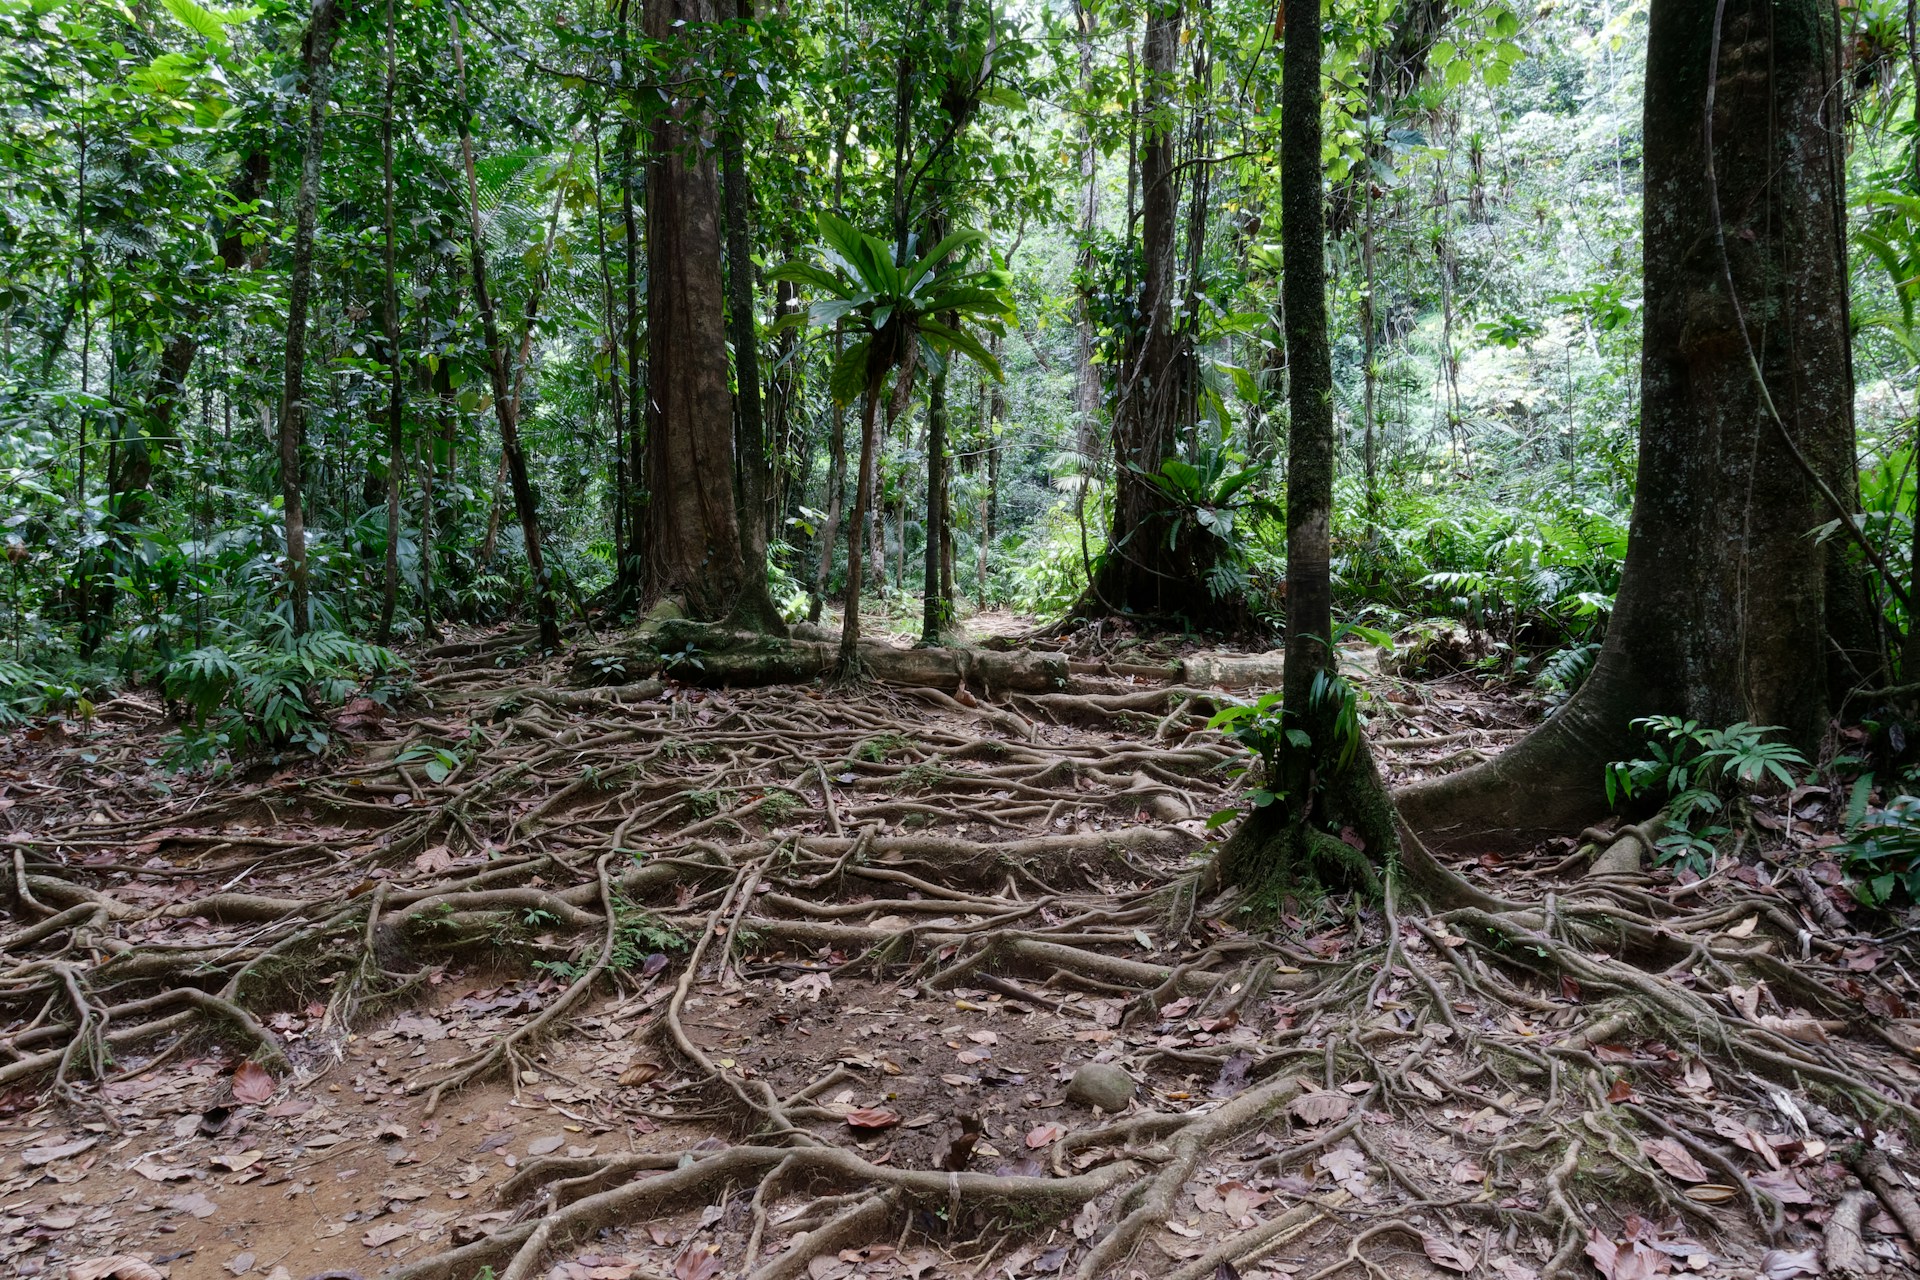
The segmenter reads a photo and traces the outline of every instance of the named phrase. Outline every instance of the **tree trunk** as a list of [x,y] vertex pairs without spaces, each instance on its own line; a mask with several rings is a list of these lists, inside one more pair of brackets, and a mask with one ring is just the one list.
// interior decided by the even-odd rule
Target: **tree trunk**
[[943,577],[943,559],[946,542],[947,447],[948,421],[947,391],[948,373],[945,367],[931,380],[928,403],[927,461],[928,468],[926,538],[923,560],[923,611],[921,644],[934,646],[945,642],[954,620],[953,601]]
[[1824,734],[1830,709],[1827,656],[1836,616],[1849,607],[1846,547],[1807,536],[1834,515],[1813,476],[1849,505],[1856,493],[1841,159],[1845,142],[1838,60],[1820,0],[1728,0],[1718,32],[1716,6],[1691,0],[1655,0],[1650,15],[1645,123],[1645,296],[1639,486],[1616,609],[1593,673],[1559,715],[1492,763],[1403,790],[1400,809],[1415,829],[1443,844],[1479,848],[1576,830],[1603,810],[1602,768],[1644,746],[1630,725],[1636,716],[1677,713],[1717,727],[1737,721],[1785,727],[1787,738],[1810,755]]
[[[620,580],[626,593],[637,596],[643,591],[643,576],[647,495],[643,490],[645,472],[643,360],[639,332],[638,264],[640,256],[638,215],[635,206],[637,128],[630,122],[622,129],[622,202],[625,257],[623,347],[627,364],[627,469],[630,485],[627,507],[630,524],[627,540],[628,562],[622,566]],[[627,4],[620,5],[624,33]]]
[[[831,418],[829,446],[830,460],[827,482],[825,515],[819,534],[819,555],[814,594],[808,618],[817,623],[826,596],[845,500],[847,460],[846,439],[846,413],[842,406],[834,404],[829,407]],[[840,341],[836,336],[835,357],[839,354]]]
[[[762,546],[758,564],[747,560],[734,490],[735,454],[727,364],[718,183],[705,122],[692,104],[655,122],[648,166],[648,366],[646,483],[649,495],[644,558],[648,598],[679,597],[692,618],[713,621],[728,619],[761,630],[785,632],[768,592]],[[648,0],[643,13],[647,34],[657,41],[683,39],[681,27],[709,27],[716,19],[716,0]]]
[[495,309],[488,288],[466,79],[464,49],[455,0],[448,0],[451,38],[458,92],[458,131],[468,188],[471,273],[476,306],[481,316],[496,417],[501,437],[503,466],[508,475],[534,586],[534,604],[541,646],[557,650],[560,640],[555,592],[545,565],[536,501],[518,433],[517,399],[508,365],[509,355],[501,340]]
[[[1308,734],[1310,745],[1282,744],[1276,754],[1289,778],[1304,777],[1300,790],[1253,809],[1221,852],[1223,874],[1258,890],[1322,881],[1330,873],[1371,883],[1398,847],[1392,807],[1363,739],[1346,765],[1337,765],[1340,701],[1325,697],[1325,681],[1338,673],[1331,618],[1330,533],[1333,497],[1334,423],[1327,311],[1321,108],[1322,0],[1286,0],[1280,151],[1285,339],[1291,362],[1287,489],[1287,641],[1283,675],[1283,727]],[[1263,786],[1279,792],[1282,780],[1268,777]],[[1290,767],[1303,753],[1307,768]]]
[[[860,672],[859,656],[860,614],[863,560],[861,538],[873,500],[879,443],[877,430],[878,408],[884,385],[884,369],[869,377],[862,405],[861,441],[853,511],[851,516],[843,620],[836,674],[839,679],[856,679]],[[884,576],[884,560],[877,567]]]
[[[727,328],[734,352],[735,384],[734,414],[737,425],[737,506],[742,558],[749,570],[756,565],[764,578],[769,533],[767,516],[768,450],[761,392],[755,302],[755,272],[751,256],[752,192],[746,168],[743,122],[734,117],[731,107],[720,137],[726,244]],[[753,21],[753,0],[738,0],[737,19],[744,24]]]
[[1141,330],[1130,335],[1123,358],[1113,424],[1115,497],[1108,545],[1098,564],[1085,610],[1179,617],[1195,623],[1217,618],[1221,605],[1207,589],[1207,566],[1196,534],[1175,538],[1169,498],[1149,480],[1177,450],[1187,381],[1176,330],[1178,177],[1173,144],[1176,62],[1182,21],[1179,0],[1153,0],[1146,21],[1142,94],[1147,120],[1140,147],[1141,225],[1144,270],[1140,294]]
[[394,62],[394,0],[385,0],[385,60],[381,130],[383,191],[383,323],[390,388],[386,417],[387,470],[386,481],[386,547],[382,597],[377,634],[381,644],[390,640],[399,587],[399,553],[404,395],[396,273],[393,143],[395,69]]
[[308,311],[310,306],[313,249],[320,185],[325,116],[330,87],[332,50],[342,13],[338,0],[314,0],[302,50],[302,71],[307,93],[307,127],[300,180],[295,203],[295,230],[288,294],[288,311],[282,403],[278,431],[278,456],[281,474],[292,629],[296,635],[305,635],[310,625],[303,502],[302,467],[306,407],[304,381]]

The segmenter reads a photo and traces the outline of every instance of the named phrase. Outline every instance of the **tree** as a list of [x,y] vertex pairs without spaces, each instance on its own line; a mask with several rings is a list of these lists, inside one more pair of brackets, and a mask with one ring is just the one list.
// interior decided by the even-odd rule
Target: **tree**
[[292,631],[304,635],[310,626],[302,471],[306,408],[305,373],[308,315],[312,286],[314,241],[324,145],[324,126],[331,76],[333,47],[342,13],[338,0],[315,0],[302,45],[302,72],[307,96],[307,127],[295,212],[295,230],[289,286],[283,388],[278,433],[278,458],[280,467]]
[[545,563],[537,502],[518,432],[518,396],[489,287],[478,183],[471,131],[471,118],[460,16],[453,0],[447,0],[458,95],[458,130],[467,188],[470,269],[476,308],[480,314],[496,420],[501,438],[502,456],[522,531],[530,575],[533,580],[535,615],[542,647],[552,650],[560,646],[556,590]]
[[1716,727],[1738,721],[1782,726],[1793,744],[1810,753],[1824,734],[1832,705],[1830,653],[1859,656],[1858,585],[1846,544],[1809,535],[1837,515],[1852,524],[1856,488],[1845,235],[1843,90],[1826,7],[1817,0],[1655,0],[1650,13],[1645,111],[1645,313],[1638,493],[1620,591],[1595,669],[1570,703],[1536,732],[1490,763],[1400,792],[1400,810],[1417,832],[1448,846],[1512,843],[1577,830],[1601,810],[1603,765],[1635,750],[1633,719],[1652,714],[1679,714]]
[[1358,727],[1354,692],[1338,674],[1332,622],[1331,539],[1335,451],[1332,372],[1327,318],[1322,106],[1322,0],[1286,0],[1279,145],[1282,214],[1283,300],[1290,371],[1287,491],[1287,639],[1281,700],[1219,717],[1260,753],[1264,775],[1253,808],[1220,855],[1225,877],[1260,890],[1273,890],[1335,873],[1369,882],[1398,847],[1391,806]]
[[[763,631],[785,631],[768,593],[762,539],[755,562],[746,553],[735,492],[736,452],[728,377],[717,172],[710,148],[711,124],[696,101],[684,97],[654,121],[647,190],[648,371],[645,454],[647,501],[644,549],[647,593],[653,599],[671,596],[683,599],[689,616],[704,620],[730,619]],[[647,36],[658,41],[689,41],[716,21],[715,0],[650,0],[644,11]],[[745,465],[764,466],[764,456]],[[735,272],[751,270],[741,261]]]
[[393,154],[395,63],[394,0],[385,0],[383,106],[381,126],[383,222],[382,320],[389,393],[384,420],[387,449],[386,482],[386,549],[377,637],[383,645],[390,637],[398,599],[401,486],[403,455],[404,366],[401,355],[396,263]]
[[1175,457],[1189,395],[1190,364],[1176,330],[1179,169],[1174,159],[1176,69],[1182,23],[1180,0],[1150,0],[1143,46],[1144,135],[1140,147],[1142,266],[1136,316],[1124,338],[1112,426],[1116,479],[1110,535],[1081,611],[1131,613],[1195,621],[1215,615],[1218,606],[1207,586],[1208,575],[1198,539],[1179,536],[1178,521],[1165,489],[1155,482],[1167,460]]
[[863,562],[860,534],[874,498],[878,411],[889,375],[922,352],[937,371],[956,353],[965,354],[998,381],[1004,377],[997,360],[965,326],[977,324],[993,332],[1013,310],[1005,273],[997,268],[977,269],[947,262],[961,251],[985,242],[984,234],[970,230],[953,231],[917,262],[896,264],[890,246],[829,213],[821,213],[817,224],[827,247],[826,266],[788,262],[774,276],[811,286],[823,294],[804,314],[783,318],[782,323],[841,324],[852,338],[839,355],[830,377],[830,392],[837,405],[862,397],[861,448],[850,537],[846,602],[838,661],[838,674],[847,679],[858,675],[859,603]]

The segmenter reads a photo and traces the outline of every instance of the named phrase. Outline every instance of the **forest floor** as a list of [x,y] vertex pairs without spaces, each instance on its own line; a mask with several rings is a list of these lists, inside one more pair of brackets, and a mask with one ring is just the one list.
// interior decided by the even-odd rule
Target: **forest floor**
[[[1112,674],[1111,653],[1081,653],[1070,690],[988,697],[883,686],[569,688],[565,662],[525,663],[506,637],[477,635],[418,659],[419,697],[393,712],[360,700],[335,717],[336,752],[205,780],[158,769],[164,709],[137,693],[102,704],[90,725],[42,725],[0,736],[0,830],[12,862],[12,921],[0,947],[0,1259],[9,1273],[81,1280],[395,1274],[413,1280],[1026,1277],[1608,1276],[1742,1277],[1913,1270],[1920,1222],[1904,1172],[1920,1082],[1910,939],[1858,936],[1822,858],[1840,799],[1805,787],[1757,814],[1768,836],[1700,882],[1659,873],[1585,878],[1574,842],[1449,864],[1479,896],[1447,904],[1305,901],[1257,931],[1195,874],[1238,754],[1203,722],[1218,692]],[[1382,766],[1397,781],[1499,752],[1538,717],[1538,707],[1466,677],[1399,681],[1354,653]]]

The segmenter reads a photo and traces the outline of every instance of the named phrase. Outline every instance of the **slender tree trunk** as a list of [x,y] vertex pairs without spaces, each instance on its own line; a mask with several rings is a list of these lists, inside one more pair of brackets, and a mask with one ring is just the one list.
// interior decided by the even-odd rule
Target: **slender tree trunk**
[[501,341],[497,318],[488,286],[466,80],[464,49],[455,0],[449,0],[450,31],[458,91],[458,130],[468,188],[471,273],[476,305],[481,317],[503,458],[522,531],[535,597],[534,604],[541,645],[554,650],[561,645],[554,588],[545,565],[537,505],[519,436],[514,381],[508,368],[509,353]]
[[[708,144],[708,126],[693,105],[655,123],[647,195],[648,257],[647,531],[645,557],[649,598],[680,597],[693,618],[728,620],[782,634],[785,628],[768,594],[763,544],[757,562],[748,562],[735,492],[736,456],[728,385],[718,180]],[[680,32],[708,27],[715,21],[715,0],[649,0],[644,10],[647,33],[658,42],[687,38]]]
[[301,174],[295,205],[295,229],[289,285],[283,392],[278,434],[292,628],[296,635],[304,635],[310,627],[302,473],[306,404],[304,381],[307,329],[326,111],[330,88],[333,45],[342,13],[338,0],[315,0],[303,42],[302,67],[307,99],[307,125]]
[[[737,504],[743,560],[750,569],[757,565],[764,577],[769,533],[767,517],[768,447],[761,395],[755,300],[755,273],[751,255],[753,195],[747,171],[742,123],[731,111],[720,132],[726,235],[727,329],[734,351],[736,389],[734,407],[737,426]],[[744,24],[754,21],[753,0],[738,0],[737,19]]]
[[[1393,811],[1364,740],[1346,765],[1335,764],[1341,705],[1325,695],[1327,679],[1338,674],[1331,619],[1330,536],[1333,496],[1334,424],[1326,294],[1325,213],[1322,150],[1322,0],[1286,0],[1280,152],[1285,336],[1290,361],[1287,496],[1287,634],[1282,706],[1289,739],[1276,753],[1281,770],[1306,777],[1304,792],[1281,796],[1248,815],[1220,854],[1224,873],[1242,883],[1271,886],[1323,879],[1329,872],[1354,873],[1352,840],[1372,864],[1385,865],[1398,848]],[[1263,784],[1277,793],[1283,780],[1268,777]],[[1309,745],[1298,744],[1290,736],[1304,730]],[[1292,766],[1303,751],[1308,753],[1304,770]],[[1358,878],[1377,882],[1377,872],[1367,871]]]
[[398,596],[401,495],[404,380],[396,274],[396,229],[394,199],[393,143],[395,70],[394,0],[385,0],[385,60],[381,125],[384,229],[383,258],[384,282],[382,308],[389,382],[389,400],[386,413],[387,472],[386,479],[386,549],[382,598],[377,635],[382,644],[390,640]]
[[[924,553],[923,608],[921,644],[938,645],[945,642],[952,625],[954,612],[949,588],[943,580],[942,564],[947,540],[946,499],[948,484],[947,438],[948,434],[947,369],[943,368],[932,380],[929,391],[927,444],[928,472],[926,542]],[[904,557],[904,508],[903,504],[903,552]]]
[[[830,405],[829,470],[826,482],[825,515],[819,534],[819,553],[814,594],[808,618],[817,623],[826,597],[845,501],[847,461],[846,436],[846,414],[842,405]],[[841,337],[836,333],[834,345],[836,360],[841,350]]]
[[1784,727],[1789,740],[1811,755],[1826,728],[1831,703],[1827,655],[1850,605],[1850,546],[1806,535],[1835,514],[1822,485],[1845,506],[1857,501],[1845,276],[1844,91],[1834,33],[1823,0],[1654,0],[1649,17],[1645,111],[1645,295],[1638,493],[1617,603],[1595,669],[1570,702],[1547,724],[1492,762],[1400,793],[1401,810],[1415,830],[1442,844],[1482,848],[1577,830],[1603,810],[1602,770],[1644,746],[1631,724],[1636,717],[1672,713],[1718,727],[1737,721]]
[[[631,524],[628,540],[628,563],[625,580],[636,597],[643,592],[647,496],[645,490],[645,408],[646,386],[643,376],[644,355],[640,335],[639,263],[641,258],[640,225],[634,197],[640,179],[636,155],[638,128],[629,122],[622,135],[622,186],[623,236],[625,251],[624,308],[625,323],[624,346],[627,369],[627,424],[628,472],[631,485],[628,508]],[[624,23],[627,3],[621,5]]]
[[[879,445],[877,428],[879,404],[884,385],[883,369],[869,378],[862,404],[861,443],[849,540],[844,612],[836,672],[841,679],[857,678],[859,674],[858,644],[860,636],[860,595],[862,584],[863,559],[860,533],[865,527],[874,495],[876,463]],[[880,569],[884,574],[884,561],[880,561]]]

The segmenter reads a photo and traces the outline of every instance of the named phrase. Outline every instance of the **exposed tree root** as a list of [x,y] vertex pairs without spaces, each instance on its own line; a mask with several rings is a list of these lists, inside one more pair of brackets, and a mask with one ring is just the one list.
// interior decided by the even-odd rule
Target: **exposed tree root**
[[[816,1258],[936,1227],[1065,1240],[1077,1280],[1146,1271],[1195,1280],[1322,1236],[1321,1275],[1383,1271],[1385,1251],[1480,1220],[1545,1276],[1572,1275],[1592,1232],[1615,1232],[1615,1204],[1712,1219],[1649,1150],[1726,1188],[1722,1235],[1759,1242],[1791,1231],[1774,1152],[1727,1144],[1712,1120],[1738,1116],[1741,1133],[1794,1136],[1781,1096],[1802,1098],[1846,1144],[1879,1129],[1920,1130],[1911,1053],[1869,1026],[1824,920],[1802,921],[1784,896],[1723,883],[1688,897],[1613,878],[1484,878],[1438,860],[1410,831],[1381,906],[1299,903],[1280,929],[1248,931],[1238,898],[1209,896],[1196,817],[1224,804],[1229,750],[1195,729],[1213,696],[1201,688],[1023,693],[989,706],[977,666],[951,691],[698,690],[647,680],[583,691],[459,684],[439,705],[467,707],[469,728],[423,738],[466,753],[438,782],[374,753],[354,769],[232,792],[202,810],[17,833],[11,889],[22,918],[3,947],[0,1086],[34,1080],[78,1103],[124,1059],[212,1031],[289,1074],[318,1070],[358,1016],[411,997],[433,965],[472,961],[564,967],[535,1012],[415,1080],[430,1109],[496,1071],[518,1083],[593,1001],[630,991],[652,1052],[675,1063],[677,1097],[721,1118],[730,1144],[532,1159],[499,1189],[512,1221],[389,1272],[406,1280],[465,1280],[483,1268],[525,1280],[581,1242],[690,1204],[737,1201],[749,1280],[797,1280]],[[801,1086],[721,1056],[704,1040],[691,1006],[771,974],[831,977],[956,1008],[992,997],[1087,1031],[1089,1046],[1138,1031],[1133,1109],[1081,1123],[1012,1171],[903,1166],[853,1147],[834,1089],[872,1095],[871,1066],[836,1062]],[[1164,1230],[1215,1186],[1239,1184],[1266,1208],[1182,1254]],[[1863,1147],[1858,1173],[1903,1224],[1913,1203],[1887,1154]],[[325,1034],[282,1043],[268,1017],[319,1001]],[[1864,1202],[1851,1198],[1826,1229],[1830,1258],[1854,1257]],[[1408,1160],[1388,1137],[1420,1133],[1450,1164]],[[638,956],[677,934],[687,954],[636,974]]]

